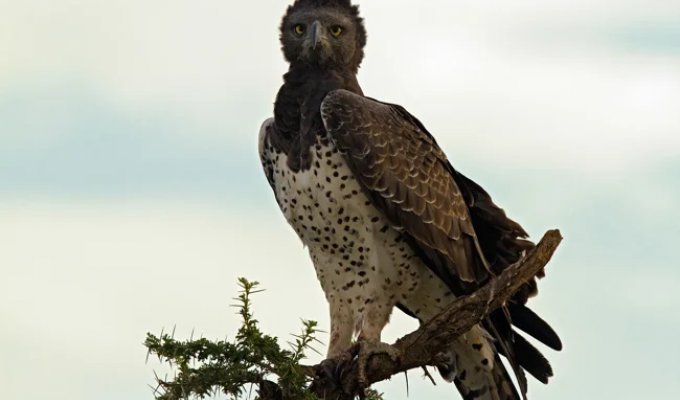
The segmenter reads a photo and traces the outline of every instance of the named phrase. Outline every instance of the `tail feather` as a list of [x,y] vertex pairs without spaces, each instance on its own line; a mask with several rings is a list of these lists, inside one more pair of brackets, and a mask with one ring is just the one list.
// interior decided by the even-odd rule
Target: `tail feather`
[[509,303],[508,308],[511,316],[512,324],[549,347],[558,351],[562,349],[562,342],[557,334],[550,325],[530,309],[524,305]]
[[[506,357],[513,371],[519,385],[519,388],[522,395],[522,399],[527,400],[528,383],[524,371],[515,352],[514,339],[514,331],[510,328],[509,317],[505,308],[496,311],[501,313],[493,320],[487,318],[486,325],[494,337],[498,351]],[[500,324],[496,325],[498,321]]]
[[510,376],[500,358],[496,353],[494,363],[494,368],[492,372],[493,376],[497,389],[500,393],[504,393],[506,399],[519,399],[520,396],[512,382]]
[[520,335],[515,335],[515,353],[517,358],[517,362],[530,374],[542,383],[547,384],[549,378],[553,376],[553,371],[551,366],[547,359],[531,344],[523,337]]
[[549,377],[553,376],[553,371],[548,360],[544,357],[542,353],[531,344],[522,336],[513,330],[508,320],[503,313],[499,315],[494,315],[485,322],[485,326],[489,328],[497,341],[497,349],[512,365],[523,393],[525,393],[526,381],[523,372],[524,369],[541,382],[547,383]]
[[[508,309],[506,313],[498,311],[492,314],[484,323],[493,335],[497,342],[497,349],[501,355],[506,357],[513,369],[520,385],[521,391],[525,394],[526,380],[523,373],[524,369],[542,383],[547,383],[549,377],[553,376],[553,371],[549,362],[538,349],[531,344],[521,335],[513,329],[513,325],[526,327],[526,321],[518,322],[517,313],[513,313],[512,309]],[[541,330],[535,327],[541,324],[532,324],[530,329],[526,329],[533,335],[540,337]],[[522,306],[520,314],[525,317],[535,315],[527,308]],[[557,337],[557,341],[545,340],[556,346],[561,343]],[[536,321],[541,321],[536,315]],[[551,336],[543,332],[544,336]]]

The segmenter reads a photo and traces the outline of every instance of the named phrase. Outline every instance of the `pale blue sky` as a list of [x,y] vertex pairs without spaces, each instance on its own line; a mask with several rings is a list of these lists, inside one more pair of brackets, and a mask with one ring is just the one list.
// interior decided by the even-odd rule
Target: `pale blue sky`
[[[188,336],[193,329],[215,339],[234,332],[238,322],[229,307],[238,275],[260,280],[267,291],[256,298],[256,310],[265,328],[283,338],[299,329],[299,317],[327,322],[326,305],[305,251],[280,214],[258,165],[256,138],[260,121],[269,116],[284,68],[276,31],[287,1],[263,0],[238,7],[227,1],[159,1],[0,0],[0,277],[0,386],[6,399],[150,399],[155,363],[144,364],[144,333],[177,325],[177,336]],[[546,228],[561,227],[565,239],[533,304],[561,332],[566,348],[559,354],[547,352],[557,374],[548,387],[530,381],[530,399],[667,399],[679,395],[680,275],[675,255],[680,235],[680,8],[676,1],[432,1],[424,2],[375,0],[360,2],[370,37],[360,82],[369,96],[404,105],[429,127],[456,167],[483,185],[505,209],[537,239]],[[432,386],[415,372],[410,378],[411,398],[451,399],[457,396],[451,385]],[[385,335],[391,340],[414,328],[413,322],[396,314]],[[380,386],[392,400],[406,398],[404,378]]]

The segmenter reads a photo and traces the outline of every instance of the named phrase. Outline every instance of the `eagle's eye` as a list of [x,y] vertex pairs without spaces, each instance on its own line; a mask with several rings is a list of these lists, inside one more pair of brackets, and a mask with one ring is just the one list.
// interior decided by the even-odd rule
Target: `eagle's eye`
[[294,31],[296,35],[300,36],[304,34],[305,30],[305,25],[302,24],[298,24],[294,26]]
[[343,28],[341,26],[335,25],[330,28],[330,32],[332,36],[336,38],[340,36],[343,32]]

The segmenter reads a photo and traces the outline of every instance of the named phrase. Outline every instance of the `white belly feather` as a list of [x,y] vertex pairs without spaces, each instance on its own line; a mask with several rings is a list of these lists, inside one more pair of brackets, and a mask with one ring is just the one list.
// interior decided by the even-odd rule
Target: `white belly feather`
[[[400,232],[392,228],[380,211],[375,208],[354,177],[343,156],[333,145],[330,140],[318,140],[313,150],[312,168],[294,173],[287,166],[287,156],[274,148],[262,137],[260,149],[265,167],[270,166],[272,174],[271,182],[281,210],[304,244],[308,247],[319,280],[330,304],[350,310],[354,324],[361,322],[367,304],[372,304],[386,319],[397,302],[406,305],[421,319],[427,319],[439,311],[416,309],[424,302],[445,303],[444,297],[452,297],[441,281],[435,278],[403,240]],[[426,290],[428,299],[408,301],[416,293],[420,295]],[[413,308],[407,305],[411,302],[415,303]]]

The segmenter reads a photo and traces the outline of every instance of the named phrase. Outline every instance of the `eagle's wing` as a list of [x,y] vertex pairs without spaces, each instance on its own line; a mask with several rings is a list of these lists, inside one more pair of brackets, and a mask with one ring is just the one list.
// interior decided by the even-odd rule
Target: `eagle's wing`
[[[325,127],[338,148],[343,151],[350,168],[376,206],[381,210],[394,226],[404,231],[406,238],[428,267],[443,280],[452,291],[458,295],[471,292],[521,257],[533,244],[523,239],[527,235],[520,226],[506,217],[504,212],[493,203],[487,193],[475,183],[453,169],[447,158],[434,139],[420,122],[401,106],[383,103],[343,90],[328,93],[321,106],[321,113]],[[561,342],[550,326],[524,306],[527,297],[535,292],[535,282],[532,281],[515,296],[509,307],[495,312],[484,322],[498,342],[500,351],[509,359],[524,391],[525,385],[519,364],[540,380],[546,382],[552,371],[549,364],[537,350],[512,330],[511,322],[515,319],[520,328],[552,348],[561,349]]]
[[409,118],[409,114],[400,107],[383,103],[342,90],[336,90],[327,95],[321,106],[321,113],[325,127],[338,148],[343,152],[351,170],[377,206],[395,227],[404,230],[421,256],[431,261],[428,265],[446,282],[452,284],[459,293],[473,290],[490,277],[490,267],[486,262],[480,248],[463,195],[452,177],[448,160],[433,138]]

